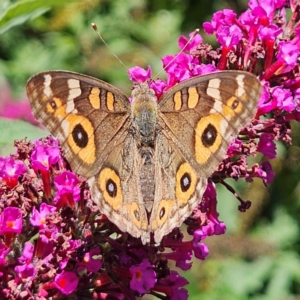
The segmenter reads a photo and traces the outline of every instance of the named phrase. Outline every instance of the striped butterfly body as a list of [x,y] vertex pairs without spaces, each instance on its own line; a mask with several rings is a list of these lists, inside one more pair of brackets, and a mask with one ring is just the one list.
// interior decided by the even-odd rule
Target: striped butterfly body
[[158,101],[154,91],[145,83],[138,84],[132,93],[132,102],[117,88],[103,81],[85,75],[62,71],[50,71],[37,74],[28,81],[26,88],[33,112],[37,120],[47,127],[54,136],[58,138],[74,171],[87,178],[92,197],[99,207],[100,212],[104,214],[123,231],[141,239],[144,244],[151,242],[151,233],[153,233],[155,243],[160,243],[163,237],[176,227],[179,227],[201,200],[206,187],[207,181],[224,157],[230,142],[254,117],[261,90],[261,84],[254,75],[241,71],[224,71],[196,77],[180,83],[168,90]]

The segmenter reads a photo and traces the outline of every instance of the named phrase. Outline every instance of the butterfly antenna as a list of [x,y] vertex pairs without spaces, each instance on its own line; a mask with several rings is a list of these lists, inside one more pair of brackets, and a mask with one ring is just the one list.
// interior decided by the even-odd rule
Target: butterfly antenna
[[127,72],[128,70],[127,66],[121,61],[121,60],[113,51],[101,35],[98,29],[96,24],[95,23],[91,23],[91,25],[92,27],[99,37],[104,44],[111,52],[114,56],[126,70]]
[[[95,23],[91,23],[91,25],[95,32],[96,32],[100,39],[104,44],[110,51],[114,56],[126,70],[128,73],[129,68],[123,63],[121,59],[117,56],[106,42],[102,36],[101,35],[96,24]],[[131,75],[138,84],[138,81],[132,73]]]
[[199,28],[195,29],[193,33],[182,49],[178,52],[170,62],[161,70],[156,74],[152,80],[155,80],[159,75],[163,71],[167,69],[177,58],[186,48],[188,46],[195,36],[195,35],[199,33],[199,29],[197,29]]

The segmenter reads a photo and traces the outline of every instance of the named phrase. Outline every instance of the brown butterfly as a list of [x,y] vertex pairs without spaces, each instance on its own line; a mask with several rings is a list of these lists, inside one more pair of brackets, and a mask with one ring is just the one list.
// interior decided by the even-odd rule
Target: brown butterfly
[[93,199],[99,206],[100,212],[104,214],[123,231],[141,239],[144,244],[149,243],[152,231],[156,244],[175,227],[179,227],[201,200],[206,187],[207,181],[222,160],[232,139],[238,135],[239,131],[249,123],[255,114],[261,90],[261,84],[254,75],[241,71],[224,71],[196,77],[177,84],[167,91],[158,101],[154,91],[145,83],[138,84],[132,93],[132,102],[117,88],[103,81],[84,75],[62,71],[51,71],[36,74],[27,82],[27,92],[35,118],[48,128],[53,135],[59,139],[65,151],[66,156],[74,171],[87,178]]

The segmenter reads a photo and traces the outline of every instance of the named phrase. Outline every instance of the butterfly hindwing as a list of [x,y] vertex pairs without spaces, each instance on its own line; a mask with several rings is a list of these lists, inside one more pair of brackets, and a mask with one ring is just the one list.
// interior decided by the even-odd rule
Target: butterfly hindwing
[[150,242],[150,237],[147,231],[148,227],[147,215],[141,191],[141,187],[139,173],[140,166],[138,165],[140,161],[139,157],[139,153],[132,135],[128,134],[123,143],[115,146],[96,175],[88,180],[93,200],[98,204],[100,211],[116,224],[123,232],[128,232],[135,237],[141,237],[144,244]]
[[187,162],[172,142],[168,141],[164,135],[159,133],[156,139],[156,143],[155,147],[156,151],[155,182],[156,187],[153,206],[149,223],[149,231],[154,233],[154,239],[156,243],[159,243],[163,237],[173,229],[180,226],[187,217],[189,216],[200,201],[206,188],[207,178],[197,176],[196,172],[192,169],[191,165]]

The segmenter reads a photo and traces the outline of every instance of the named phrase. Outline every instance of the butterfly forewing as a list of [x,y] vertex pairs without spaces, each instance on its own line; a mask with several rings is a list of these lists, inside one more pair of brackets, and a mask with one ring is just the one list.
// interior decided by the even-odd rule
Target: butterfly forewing
[[116,88],[104,82],[91,77],[75,73],[60,71],[51,71],[37,74],[28,81],[26,88],[33,112],[35,116],[53,135],[59,139],[65,151],[65,155],[72,165],[73,170],[87,177],[95,174],[105,158],[116,143],[120,143],[125,138],[129,125],[130,105],[126,97]]

